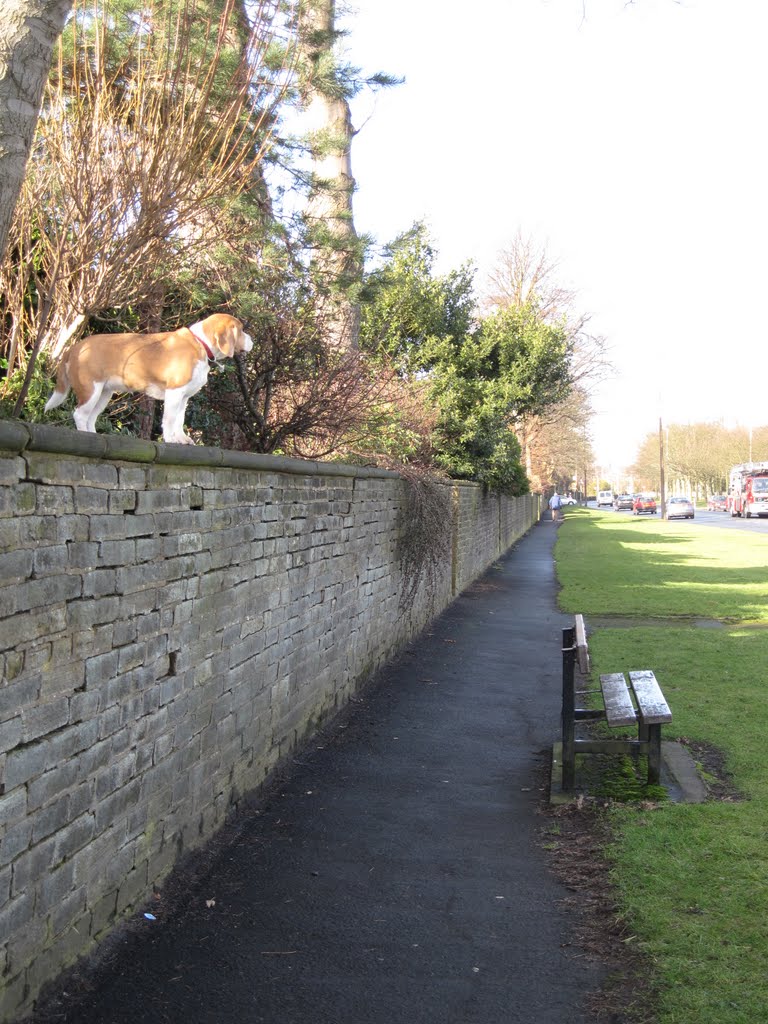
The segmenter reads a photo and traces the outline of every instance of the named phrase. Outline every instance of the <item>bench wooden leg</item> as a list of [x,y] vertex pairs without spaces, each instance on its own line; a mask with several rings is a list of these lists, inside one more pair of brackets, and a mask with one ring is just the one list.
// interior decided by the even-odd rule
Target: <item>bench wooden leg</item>
[[562,661],[562,789],[567,792],[574,788],[575,776],[575,702],[574,675],[576,652],[574,645],[574,628],[563,628],[562,640],[563,644]]
[[647,726],[648,752],[648,784],[658,785],[660,781],[661,761],[661,724]]

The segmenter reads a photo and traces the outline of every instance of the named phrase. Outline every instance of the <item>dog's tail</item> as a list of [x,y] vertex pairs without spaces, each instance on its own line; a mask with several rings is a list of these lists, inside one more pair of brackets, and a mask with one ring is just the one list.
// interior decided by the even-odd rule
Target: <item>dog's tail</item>
[[60,362],[57,371],[56,388],[44,407],[44,411],[49,411],[61,405],[65,401],[70,390],[70,383],[67,365],[67,360],[65,356]]

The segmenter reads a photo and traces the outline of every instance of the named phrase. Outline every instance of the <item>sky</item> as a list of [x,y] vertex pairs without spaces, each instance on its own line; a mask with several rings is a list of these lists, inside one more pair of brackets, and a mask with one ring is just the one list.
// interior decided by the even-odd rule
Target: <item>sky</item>
[[576,292],[576,310],[590,314],[590,331],[606,340],[613,374],[594,392],[592,432],[597,464],[615,468],[632,464],[641,440],[660,424],[704,421],[757,426],[768,422],[763,396],[768,344],[765,304],[768,232],[768,144],[766,140],[768,4],[762,0],[478,0],[464,4],[442,0],[351,0],[355,12],[343,19],[349,60],[368,73],[382,70],[405,79],[402,85],[354,100],[355,224],[383,244],[422,219],[428,224],[442,272],[472,261],[479,290],[501,251],[521,232],[558,264],[557,283]]

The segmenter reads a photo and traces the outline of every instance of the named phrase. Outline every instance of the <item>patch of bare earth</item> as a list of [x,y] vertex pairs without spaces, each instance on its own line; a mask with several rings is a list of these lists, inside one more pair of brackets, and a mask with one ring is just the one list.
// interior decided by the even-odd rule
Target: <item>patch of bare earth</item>
[[715,746],[691,739],[687,737],[678,737],[678,742],[688,750],[696,763],[700,774],[706,786],[711,799],[723,801],[737,801],[745,799],[744,794],[739,791],[735,785],[733,777],[726,767],[726,754]]

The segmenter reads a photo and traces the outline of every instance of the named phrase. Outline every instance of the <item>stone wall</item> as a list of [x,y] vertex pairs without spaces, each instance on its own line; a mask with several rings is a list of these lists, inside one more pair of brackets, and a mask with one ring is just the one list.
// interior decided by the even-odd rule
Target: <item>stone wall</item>
[[119,920],[143,907],[179,857],[212,836],[245,795],[255,793],[281,761],[342,705],[361,684],[538,519],[538,497],[498,498],[469,483],[452,486],[446,529],[452,531],[451,555],[433,594],[422,592],[406,613],[402,607],[398,539],[406,484],[393,473],[151,442],[0,421],[0,912],[0,1020],[13,1020],[29,1010],[42,985],[105,937]]

